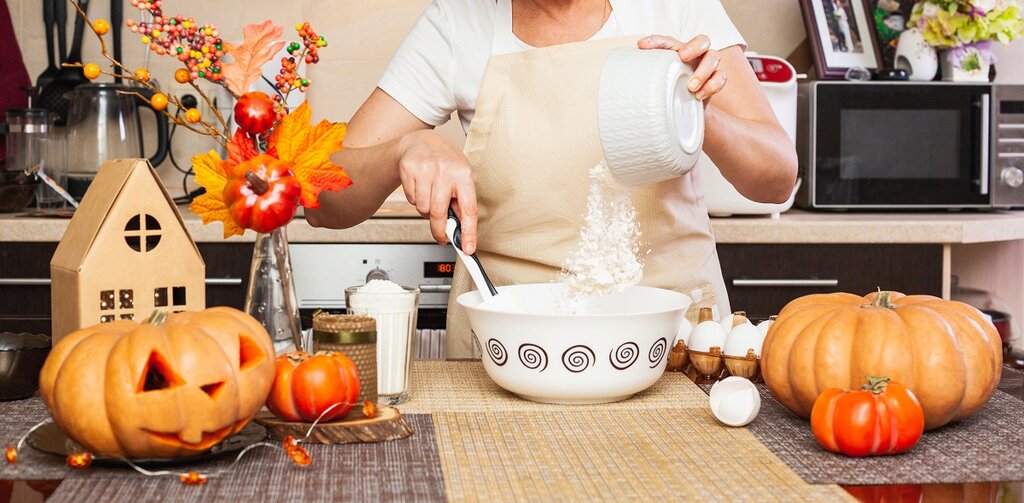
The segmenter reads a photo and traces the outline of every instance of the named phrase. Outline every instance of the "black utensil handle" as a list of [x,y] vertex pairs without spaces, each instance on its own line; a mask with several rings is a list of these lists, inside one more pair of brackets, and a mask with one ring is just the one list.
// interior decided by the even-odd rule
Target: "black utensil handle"
[[[167,156],[169,151],[169,133],[168,120],[164,113],[153,108],[150,100],[155,93],[154,91],[144,88],[132,88],[132,90],[138,92],[142,97],[136,97],[136,107],[142,109],[150,109],[154,114],[157,136],[156,152],[149,159],[151,165],[155,168],[159,166]],[[140,127],[139,135],[140,141],[140,149],[143,148],[142,141],[143,135]],[[144,155],[144,150],[142,150],[142,155]]]
[[[124,22],[123,17],[123,0],[111,0],[110,6],[111,12],[111,25],[114,59],[118,61],[122,61],[122,30]],[[122,83],[121,72],[120,68],[115,68],[115,74],[119,76],[114,78],[116,83]]]
[[[452,234],[452,244],[460,250],[462,250],[461,235],[461,222],[454,211],[453,207],[449,207],[448,212],[449,219],[455,221],[455,228]],[[498,291],[484,269],[476,253],[468,255],[476,264],[478,270],[479,270],[488,289],[492,295],[497,295]]]
[[[81,63],[82,55],[81,57],[82,43],[84,34],[85,24],[84,18],[76,12],[73,36],[71,48],[67,60],[68,63]],[[79,0],[78,3],[83,12],[88,13],[89,0]]]
[[48,66],[55,67],[54,46],[54,25],[55,19],[54,6],[54,2],[59,0],[43,0],[43,19],[45,30],[45,39],[47,51]]
[[57,38],[58,44],[57,43],[58,50],[57,55],[58,63],[64,63],[67,53],[66,27],[67,15],[67,0],[51,0],[54,4],[54,10],[55,16],[54,21],[56,25]]

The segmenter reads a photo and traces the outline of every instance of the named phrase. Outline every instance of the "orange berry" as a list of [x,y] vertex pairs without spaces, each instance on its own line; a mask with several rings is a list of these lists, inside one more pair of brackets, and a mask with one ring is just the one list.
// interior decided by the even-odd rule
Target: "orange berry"
[[181,68],[176,70],[174,74],[174,78],[176,82],[184,84],[191,81],[191,77],[190,73],[187,69]]
[[190,123],[198,123],[201,119],[201,114],[197,109],[193,108],[187,110],[185,116],[186,120]]
[[154,109],[160,111],[164,110],[168,104],[168,98],[165,94],[161,93],[157,93],[153,95],[150,101],[151,104]]
[[149,82],[150,78],[150,74],[147,68],[140,68],[134,71],[135,75],[138,80],[144,83]]
[[83,66],[83,73],[86,78],[90,80],[96,79],[101,74],[100,67],[96,64],[90,63]]
[[109,32],[110,28],[110,25],[108,21],[104,19],[98,19],[92,23],[92,27],[95,32],[96,33],[101,36]]

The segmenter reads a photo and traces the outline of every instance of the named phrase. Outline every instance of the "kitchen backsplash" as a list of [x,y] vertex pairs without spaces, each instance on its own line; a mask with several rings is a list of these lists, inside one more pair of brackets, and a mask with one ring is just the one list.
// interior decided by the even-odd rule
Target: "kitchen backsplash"
[[[201,21],[215,22],[226,39],[240,38],[243,24],[269,18],[287,26],[309,19],[330,44],[309,76],[320,83],[312,87],[310,98],[321,116],[342,121],[350,117],[373,88],[388,59],[430,0],[303,0],[292,2],[277,0],[251,0],[228,2],[214,2],[191,0],[166,0],[165,12],[195,16]],[[794,52],[805,40],[806,36],[798,0],[723,0],[726,9],[747,40],[751,50],[785,57]],[[42,2],[35,0],[7,0],[19,42],[30,76],[37,76],[46,66],[44,33],[42,27]],[[126,30],[124,38],[124,61],[129,68],[147,65],[167,89],[173,82],[171,75],[178,64],[173,58],[149,55],[150,61],[146,62],[147,52],[136,36]],[[1024,44],[1007,48],[999,47],[999,81],[1024,82]],[[181,165],[187,164],[190,156],[213,147],[213,142],[186,131],[178,131],[173,140],[174,155]],[[181,193],[181,176],[171,167],[169,159],[157,168],[173,195]],[[99,47],[95,37],[86,36],[84,47],[84,60],[99,62]],[[90,7],[90,17],[109,19],[109,3],[93,0]],[[441,128],[444,133],[461,143],[463,134],[456,120]],[[125,4],[125,16],[138,16],[138,11]],[[70,41],[73,16],[70,8],[67,29]]]

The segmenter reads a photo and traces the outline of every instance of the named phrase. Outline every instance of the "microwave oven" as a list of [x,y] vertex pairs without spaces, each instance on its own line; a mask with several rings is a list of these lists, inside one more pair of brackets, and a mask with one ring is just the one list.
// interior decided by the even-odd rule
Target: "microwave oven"
[[797,143],[803,182],[796,204],[815,209],[990,209],[1024,207],[1024,85],[970,84],[935,82],[871,82],[815,81],[799,85]]

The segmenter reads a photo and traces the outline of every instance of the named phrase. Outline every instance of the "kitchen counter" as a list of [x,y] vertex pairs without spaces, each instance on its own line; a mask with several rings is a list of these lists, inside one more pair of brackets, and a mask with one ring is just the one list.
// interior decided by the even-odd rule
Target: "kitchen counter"
[[[1024,212],[856,213],[828,213],[791,210],[777,219],[758,217],[712,218],[712,228],[718,242],[726,244],[764,243],[816,244],[831,243],[921,243],[966,244],[1024,240]],[[297,218],[287,227],[290,242],[315,243],[429,243],[433,241],[427,225],[406,202],[390,201],[370,220],[349,229],[337,230],[314,228],[301,218]],[[0,242],[55,242],[60,240],[67,225],[68,218],[39,217],[26,214],[0,214]],[[201,220],[182,206],[186,226],[196,242],[218,242],[223,240],[221,224],[202,225]],[[253,241],[256,235],[250,231],[244,235],[233,237],[231,241]]]

